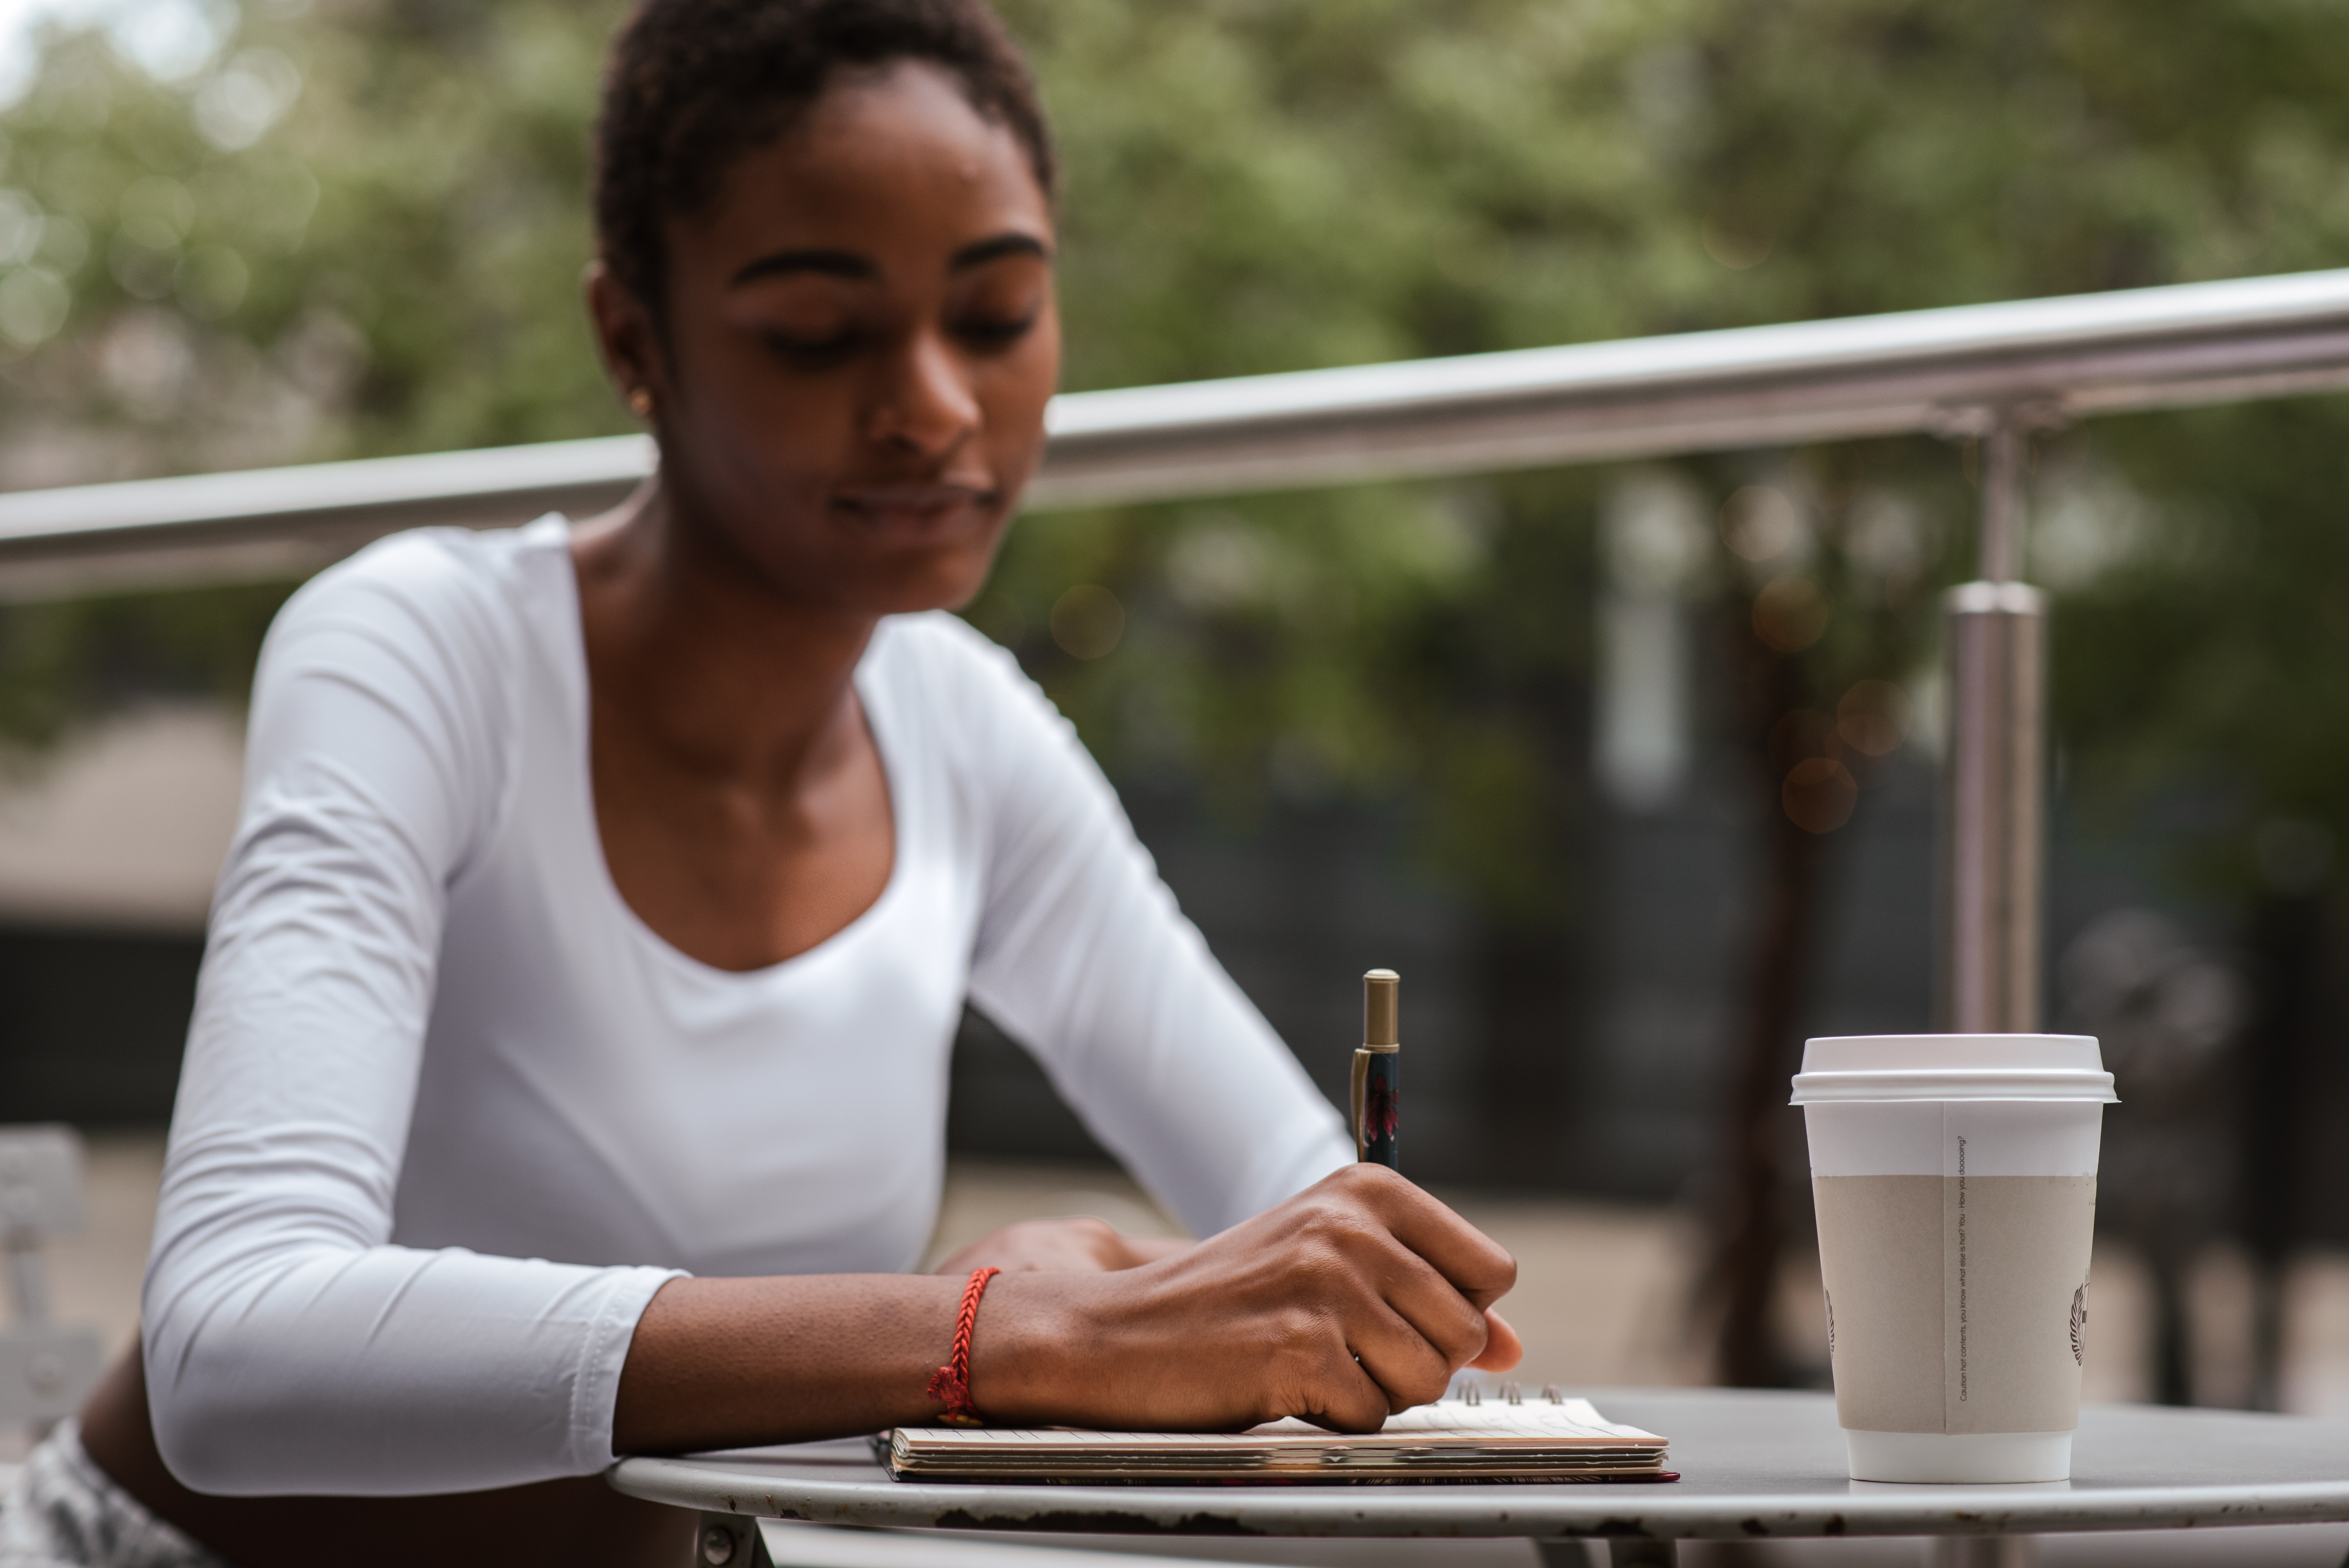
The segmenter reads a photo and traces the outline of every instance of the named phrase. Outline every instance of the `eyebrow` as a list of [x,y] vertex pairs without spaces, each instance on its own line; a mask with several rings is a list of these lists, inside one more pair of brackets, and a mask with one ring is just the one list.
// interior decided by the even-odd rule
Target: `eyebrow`
[[[756,259],[736,271],[730,285],[739,286],[765,278],[806,272],[864,282],[880,277],[880,267],[870,258],[853,252],[833,249],[800,249],[777,252]],[[1029,255],[1050,261],[1050,253],[1043,242],[1027,233],[1007,232],[961,247],[949,259],[949,271],[963,271],[1009,256]]]
[[965,246],[956,252],[950,261],[950,270],[963,270],[1009,256],[1026,255],[1050,261],[1050,253],[1043,242],[1027,233],[1010,232]]
[[730,282],[736,287],[761,278],[806,272],[853,279],[871,279],[879,277],[879,267],[868,258],[850,252],[835,250],[804,249],[781,251],[758,258],[740,268]]

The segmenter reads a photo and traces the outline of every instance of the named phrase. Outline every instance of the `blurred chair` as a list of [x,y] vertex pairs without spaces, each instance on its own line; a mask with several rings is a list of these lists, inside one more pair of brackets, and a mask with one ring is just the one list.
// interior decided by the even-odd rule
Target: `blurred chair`
[[81,1141],[72,1129],[58,1124],[0,1128],[0,1252],[5,1252],[12,1317],[0,1335],[0,1427],[25,1427],[36,1439],[58,1419],[76,1411],[102,1370],[100,1336],[95,1330],[54,1325],[43,1244],[50,1237],[79,1232],[83,1224],[83,1175]]

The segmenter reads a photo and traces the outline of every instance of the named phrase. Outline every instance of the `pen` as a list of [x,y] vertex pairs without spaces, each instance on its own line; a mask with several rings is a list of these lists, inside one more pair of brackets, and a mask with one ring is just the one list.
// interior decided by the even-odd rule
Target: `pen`
[[1399,1171],[1398,1152],[1400,1053],[1399,1012],[1400,975],[1391,969],[1374,969],[1364,974],[1364,1040],[1354,1055],[1351,1078],[1351,1120],[1358,1161],[1377,1162]]

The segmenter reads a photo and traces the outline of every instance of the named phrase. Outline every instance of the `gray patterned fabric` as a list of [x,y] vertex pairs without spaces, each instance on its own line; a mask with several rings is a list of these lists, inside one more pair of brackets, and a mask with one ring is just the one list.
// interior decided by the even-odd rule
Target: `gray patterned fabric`
[[89,1460],[79,1441],[78,1423],[67,1419],[30,1453],[15,1485],[0,1503],[0,1568],[229,1568],[229,1564],[149,1511]]

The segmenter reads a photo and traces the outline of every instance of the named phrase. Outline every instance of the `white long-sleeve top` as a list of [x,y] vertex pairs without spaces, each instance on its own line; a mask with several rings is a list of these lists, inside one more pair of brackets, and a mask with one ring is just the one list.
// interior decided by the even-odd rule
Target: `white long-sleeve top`
[[554,518],[503,534],[426,530],[379,543],[298,592],[268,635],[254,689],[241,824],[219,885],[172,1130],[143,1305],[150,1398],[162,1456],[184,1483],[212,1493],[396,1495],[481,1489],[593,1471],[609,1462],[616,1386],[636,1322],[655,1291],[679,1272],[729,1275],[905,1271],[926,1244],[940,1198],[948,1052],[966,995],[1029,1046],[1095,1134],[1197,1234],[1211,1233],[1296,1191],[1351,1157],[1337,1116],[1183,918],[1076,736],[1008,655],[945,614],[885,620],[854,678],[888,780],[896,853],[874,906],[813,950],[754,973],[719,971],[673,949],[635,917],[607,875],[589,789],[586,673],[566,526]]

